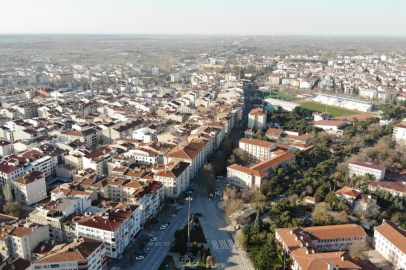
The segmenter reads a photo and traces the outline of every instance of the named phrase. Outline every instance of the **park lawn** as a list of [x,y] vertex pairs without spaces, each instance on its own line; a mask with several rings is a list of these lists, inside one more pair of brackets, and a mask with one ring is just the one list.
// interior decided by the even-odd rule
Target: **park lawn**
[[[359,113],[351,111],[344,109],[332,107],[327,106],[327,112],[333,116],[334,117],[338,117],[350,115],[354,115],[359,114]],[[326,112],[326,105],[313,103],[303,103],[299,105],[303,108],[304,108],[320,112]]]
[[[259,91],[259,93],[260,97],[264,96],[266,98],[270,98],[291,100],[302,100],[302,99],[294,95],[282,92],[272,91],[271,90],[271,94],[269,91]],[[264,93],[261,93],[262,92]]]

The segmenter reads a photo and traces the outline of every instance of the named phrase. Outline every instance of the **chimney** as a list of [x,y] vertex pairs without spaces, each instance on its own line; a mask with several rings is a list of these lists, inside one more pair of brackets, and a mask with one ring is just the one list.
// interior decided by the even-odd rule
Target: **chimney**
[[341,260],[344,261],[344,256],[341,256]]

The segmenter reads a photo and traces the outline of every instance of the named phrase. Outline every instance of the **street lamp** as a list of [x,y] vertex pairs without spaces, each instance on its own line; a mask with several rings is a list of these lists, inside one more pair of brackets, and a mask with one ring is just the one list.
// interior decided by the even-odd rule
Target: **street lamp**
[[190,193],[188,198],[185,198],[189,201],[188,216],[188,247],[189,249],[190,239],[190,203],[193,199],[190,197]]

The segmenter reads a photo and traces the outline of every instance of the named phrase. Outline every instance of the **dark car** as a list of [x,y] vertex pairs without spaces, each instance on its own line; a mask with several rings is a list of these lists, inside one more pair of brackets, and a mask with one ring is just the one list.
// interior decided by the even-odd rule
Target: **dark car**
[[177,204],[182,205],[186,204],[184,203],[186,202],[180,202]]

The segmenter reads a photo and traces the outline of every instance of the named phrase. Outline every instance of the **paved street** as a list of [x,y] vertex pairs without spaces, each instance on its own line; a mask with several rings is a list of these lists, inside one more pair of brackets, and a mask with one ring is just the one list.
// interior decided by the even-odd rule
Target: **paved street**
[[[244,270],[253,268],[249,260],[242,251],[242,250],[236,247],[233,239],[234,231],[234,227],[228,225],[223,215],[217,206],[218,200],[209,201],[204,181],[201,177],[201,175],[197,175],[191,182],[190,188],[195,189],[192,195],[191,208],[191,213],[199,212],[203,214],[200,219],[205,236],[215,260],[219,263],[219,269]],[[170,245],[174,238],[175,231],[184,227],[187,221],[188,207],[188,203],[186,200],[183,207],[175,218],[170,218],[169,213],[173,210],[173,206],[170,206],[159,214],[160,222],[153,226],[151,233],[147,234],[147,229],[142,230],[140,234],[132,243],[123,254],[123,258],[119,260],[113,265],[122,269],[149,269],[153,270],[157,269],[170,249]],[[134,255],[135,252],[139,252],[138,248],[141,243],[146,243],[147,247],[151,248],[150,252],[144,260],[136,261],[131,262],[127,260],[128,255]],[[249,105],[248,94],[248,90],[244,87],[244,93],[245,99],[243,120],[247,119]],[[159,230],[159,226],[166,221],[172,222],[166,230]],[[145,242],[145,239],[150,239],[157,236],[158,242]],[[226,177],[218,183],[222,190],[226,181]],[[230,137],[235,137],[239,135],[239,130],[234,130]]]

